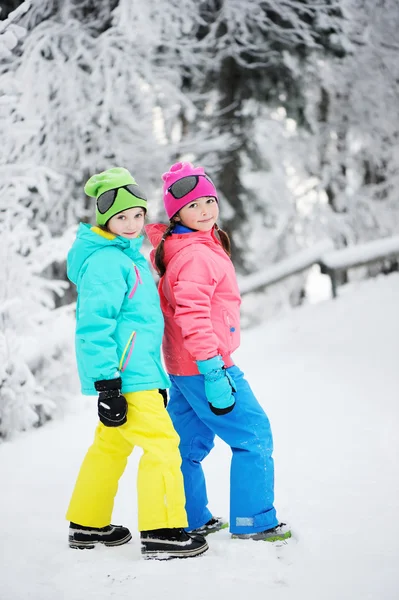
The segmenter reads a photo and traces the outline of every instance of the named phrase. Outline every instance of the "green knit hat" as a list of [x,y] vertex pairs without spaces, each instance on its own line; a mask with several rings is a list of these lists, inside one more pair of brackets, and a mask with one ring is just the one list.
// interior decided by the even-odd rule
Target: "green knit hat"
[[135,207],[141,207],[147,210],[147,200],[134,179],[127,169],[119,167],[115,167],[94,175],[88,180],[84,188],[85,193],[89,196],[97,199],[96,208],[96,220],[98,225],[105,225],[111,217],[124,210]]

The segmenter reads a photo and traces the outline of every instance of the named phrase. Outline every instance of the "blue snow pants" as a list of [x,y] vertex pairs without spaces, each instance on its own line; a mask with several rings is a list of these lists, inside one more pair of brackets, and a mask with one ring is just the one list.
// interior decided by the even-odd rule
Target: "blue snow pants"
[[188,519],[188,530],[195,529],[205,524],[212,516],[207,506],[208,502],[204,475],[201,462],[207,456],[214,445],[214,436],[218,436],[231,447],[232,453],[230,480],[230,533],[253,533],[275,527],[278,523],[274,506],[274,465],[272,456],[273,444],[269,420],[253,393],[241,370],[236,366],[227,368],[236,385],[236,406],[230,413],[218,416],[211,412],[205,392],[203,375],[183,376],[169,375],[172,383],[168,410],[174,426],[180,438],[180,448],[186,498],[186,508]]

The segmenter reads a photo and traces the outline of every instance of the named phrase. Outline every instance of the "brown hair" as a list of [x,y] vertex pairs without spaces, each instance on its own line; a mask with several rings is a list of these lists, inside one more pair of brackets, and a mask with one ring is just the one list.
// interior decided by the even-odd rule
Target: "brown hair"
[[[158,245],[155,252],[154,260],[156,268],[160,277],[164,276],[166,269],[164,262],[164,243],[166,238],[171,234],[174,227],[176,223],[172,218],[169,223],[168,227],[162,237],[161,241]],[[227,233],[221,229],[215,224],[216,237],[220,242],[224,250],[229,257],[231,256],[231,245],[229,237]]]
[[229,257],[231,257],[231,244],[230,239],[228,235],[224,230],[220,229],[218,225],[216,223],[215,225],[215,229],[217,234],[217,238],[218,238],[224,250]]

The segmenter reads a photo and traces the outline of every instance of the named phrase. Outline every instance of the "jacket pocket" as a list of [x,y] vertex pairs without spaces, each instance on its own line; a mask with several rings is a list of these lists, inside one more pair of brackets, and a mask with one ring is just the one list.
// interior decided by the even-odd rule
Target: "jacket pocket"
[[124,372],[128,365],[132,354],[135,342],[136,335],[136,331],[133,331],[130,336],[127,343],[124,348],[119,364],[119,371]]
[[237,328],[232,319],[229,313],[223,308],[222,314],[224,329],[224,338],[226,342],[227,346],[227,350],[230,354],[234,350],[237,344],[236,343],[237,333],[236,335]]

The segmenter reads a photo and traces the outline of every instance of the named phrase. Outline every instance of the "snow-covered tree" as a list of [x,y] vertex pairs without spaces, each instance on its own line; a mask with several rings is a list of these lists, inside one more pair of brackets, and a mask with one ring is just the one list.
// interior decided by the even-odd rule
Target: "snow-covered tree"
[[[36,163],[28,149],[32,139],[40,134],[40,120],[27,114],[21,101],[24,86],[15,69],[19,59],[10,51],[17,47],[23,33],[22,28],[13,22],[27,7],[22,5],[1,24],[0,45],[6,36],[6,50],[0,72],[0,127],[3,134],[0,149],[0,236],[2,240],[0,255],[0,437],[6,437],[16,431],[40,424],[61,408],[71,389],[70,381],[72,356],[70,336],[73,331],[73,322],[66,309],[55,310],[55,298],[62,295],[67,285],[64,281],[56,281],[48,277],[47,273],[52,264],[64,261],[66,250],[71,242],[70,231],[58,238],[52,238],[46,222],[46,207],[51,205],[49,187],[56,188],[62,184],[62,177],[44,165]],[[9,32],[13,32],[15,44],[11,45]]]
[[321,55],[306,74],[307,84],[306,116],[313,134],[309,146],[309,171],[318,178],[319,199],[328,206],[323,211],[326,228],[340,244],[356,243],[396,233],[399,223],[398,184],[399,132],[398,128],[399,106],[399,12],[396,0],[341,0],[344,21],[344,35],[335,40],[343,49],[343,55],[326,61]]
[[[27,0],[22,3],[8,1],[6,19],[0,22],[0,227],[7,237],[7,256],[1,276],[8,295],[2,299],[1,357],[10,366],[10,347],[24,347],[25,334],[41,341],[43,327],[64,310],[58,305],[73,301],[72,292],[50,282],[65,279],[65,260],[71,228],[80,220],[92,220],[95,203],[83,195],[83,184],[92,173],[117,165],[128,167],[148,194],[151,220],[161,215],[161,174],[174,160],[185,159],[204,164],[221,194],[221,221],[233,238],[233,258],[240,272],[249,272],[277,261],[326,234],[342,245],[391,233],[399,223],[396,187],[398,180],[398,12],[395,0],[316,0],[312,3],[301,0],[98,0]],[[13,281],[14,263],[31,290],[33,319],[25,326],[15,326],[27,319],[27,313],[20,313]],[[40,361],[27,362],[21,381],[30,381],[32,398],[40,388],[48,393]],[[303,282],[300,276],[273,289],[280,304],[299,301]],[[18,384],[7,374],[2,389],[12,389]],[[51,354],[48,372],[58,370],[57,359]],[[41,270],[35,257],[46,251]],[[260,302],[272,302],[262,295]]]
[[[216,179],[221,195],[230,208],[224,216],[224,223],[233,240],[233,259],[240,271],[252,271],[261,260],[263,264],[277,260],[295,249],[298,241],[294,233],[296,212],[295,199],[288,185],[286,171],[292,151],[293,139],[289,130],[293,119],[299,122],[304,104],[303,93],[290,64],[290,56],[298,56],[304,65],[313,52],[320,48],[322,34],[324,43],[339,27],[340,13],[332,3],[323,1],[310,4],[299,1],[254,1],[243,3],[238,0],[210,0],[200,3],[199,10],[203,23],[197,34],[201,51],[188,72],[186,87],[190,96],[198,95],[197,106],[202,107],[202,118],[192,124],[212,138],[218,140],[228,136],[229,144],[216,143],[211,153],[200,155],[201,149],[193,148],[193,152],[216,170]],[[290,121],[287,128],[287,120],[280,117],[283,113]]]
[[72,307],[66,307],[55,310],[55,295],[62,295],[67,285],[65,281],[56,281],[42,275],[53,261],[64,261],[65,249],[71,242],[71,235],[66,235],[67,239],[49,237],[43,233],[41,243],[36,239],[40,232],[31,230],[27,222],[21,215],[17,216],[10,211],[6,220],[0,223],[0,234],[2,241],[0,256],[0,437],[7,437],[18,431],[42,424],[58,411],[62,413],[74,386],[70,383],[74,365],[71,350],[74,329]]

